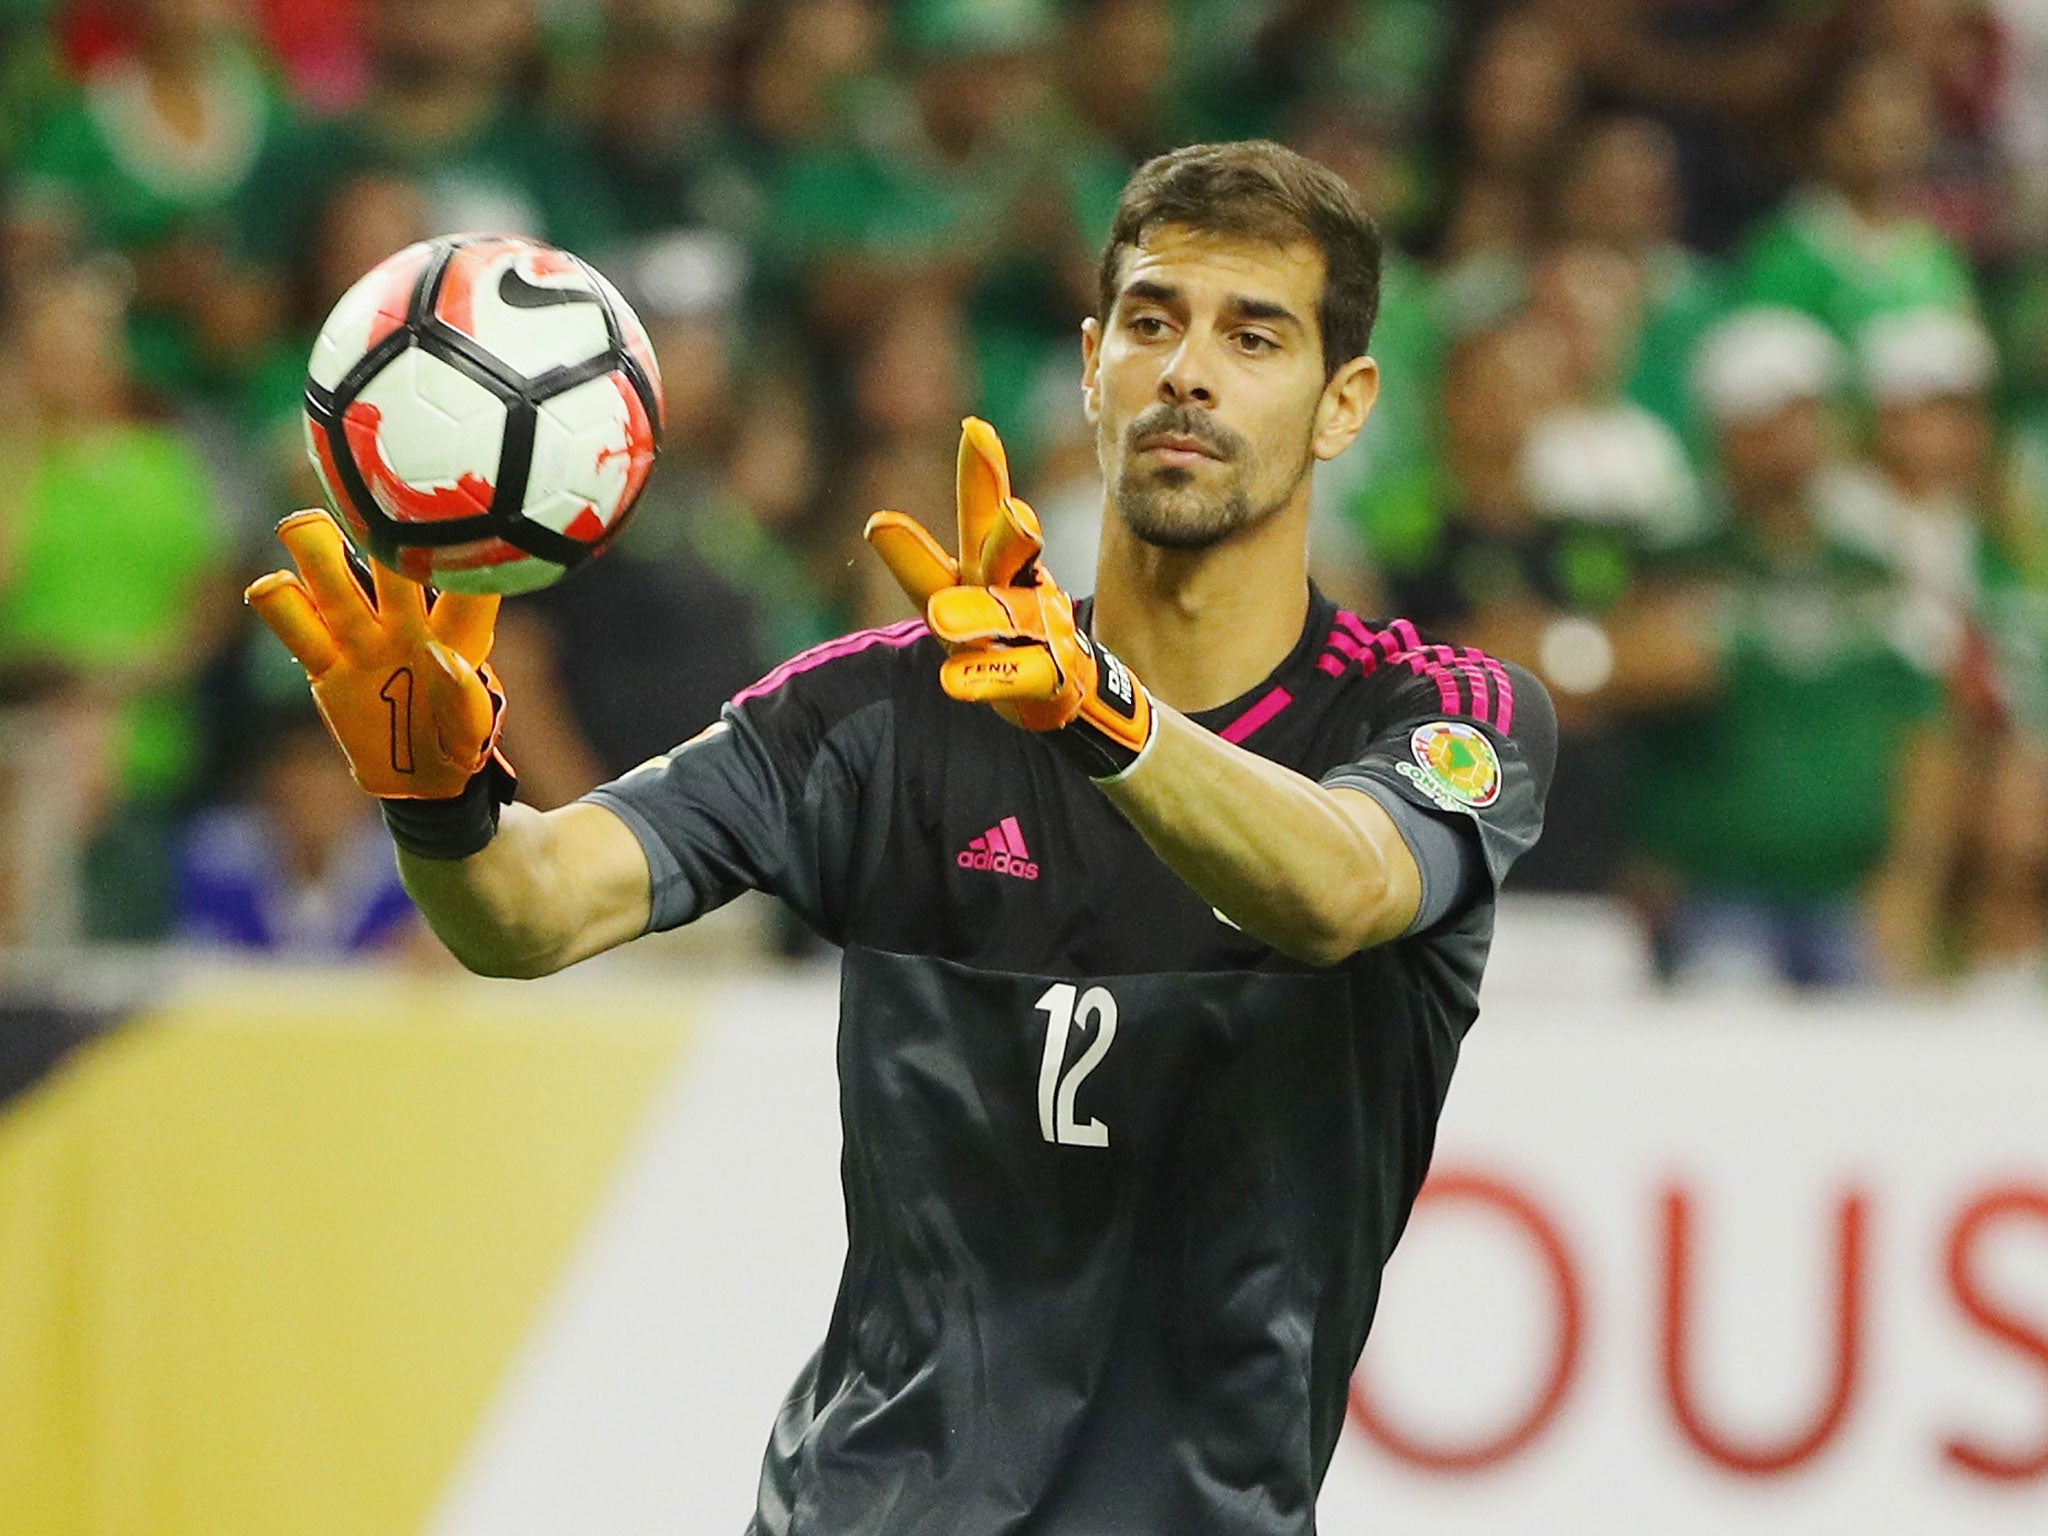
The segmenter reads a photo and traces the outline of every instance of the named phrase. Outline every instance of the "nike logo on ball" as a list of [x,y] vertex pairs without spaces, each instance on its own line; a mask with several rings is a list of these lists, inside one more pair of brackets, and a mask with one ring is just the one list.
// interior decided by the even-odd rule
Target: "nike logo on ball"
[[515,264],[505,269],[499,282],[499,297],[504,304],[515,309],[534,309],[574,303],[600,304],[599,294],[586,289],[539,286],[526,279]]

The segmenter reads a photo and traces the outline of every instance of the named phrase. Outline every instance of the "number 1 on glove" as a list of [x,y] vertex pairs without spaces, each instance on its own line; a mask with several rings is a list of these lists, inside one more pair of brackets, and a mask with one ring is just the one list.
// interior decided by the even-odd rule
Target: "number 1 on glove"
[[365,595],[349,565],[341,531],[326,513],[308,510],[285,519],[278,531],[298,570],[271,572],[250,585],[245,598],[306,669],[316,705],[364,791],[388,800],[448,800],[463,794],[473,776],[493,764],[513,779],[496,750],[505,698],[487,661],[499,598],[442,593],[429,610],[422,587],[372,562],[373,591]]

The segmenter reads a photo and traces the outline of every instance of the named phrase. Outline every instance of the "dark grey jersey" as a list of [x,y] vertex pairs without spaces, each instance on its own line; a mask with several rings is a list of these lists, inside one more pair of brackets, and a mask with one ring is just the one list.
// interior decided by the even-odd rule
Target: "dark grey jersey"
[[849,1252],[828,1334],[773,1426],[752,1531],[763,1536],[1102,1536],[1308,1533],[1386,1261],[1422,1180],[1460,1041],[1474,1018],[1499,879],[1537,837],[1556,741],[1549,700],[1529,674],[1470,650],[1426,643],[1405,621],[1375,628],[1316,596],[1300,644],[1270,678],[1198,724],[1313,778],[1371,792],[1406,826],[1450,827],[1423,862],[1434,922],[1326,969],[1291,961],[1239,930],[1174,876],[1107,799],[1044,741],[941,693],[938,644],[915,622],[854,635],[802,655],[738,696],[709,733],[592,794],[634,828],[654,869],[654,927],[675,926],[752,886],[779,894],[844,950],[839,1045]]

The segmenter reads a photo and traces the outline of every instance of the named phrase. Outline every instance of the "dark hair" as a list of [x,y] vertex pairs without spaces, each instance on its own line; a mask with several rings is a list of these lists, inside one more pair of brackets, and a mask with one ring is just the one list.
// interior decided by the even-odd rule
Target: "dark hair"
[[1175,225],[1208,235],[1243,238],[1280,245],[1304,242],[1316,245],[1324,260],[1325,282],[1317,313],[1326,380],[1343,364],[1367,352],[1378,308],[1382,251],[1381,233],[1346,183],[1325,167],[1273,141],[1255,140],[1187,146],[1152,158],[1135,172],[1123,190],[1099,268],[1098,318],[1106,323],[1117,295],[1122,255],[1160,225]]

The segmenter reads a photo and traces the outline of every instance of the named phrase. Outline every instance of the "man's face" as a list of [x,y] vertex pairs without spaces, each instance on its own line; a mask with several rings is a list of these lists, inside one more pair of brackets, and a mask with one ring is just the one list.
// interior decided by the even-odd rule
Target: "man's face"
[[988,144],[1018,133],[1037,118],[1047,78],[1042,57],[1035,52],[1003,52],[934,59],[922,65],[916,76],[916,93],[927,132],[944,152],[963,157]]
[[1821,148],[1830,174],[1842,188],[1853,195],[1879,192],[1912,181],[1923,174],[1934,139],[1933,101],[1922,71],[1903,58],[1880,58],[1865,63],[1844,90],[1841,100],[1821,131]]
[[117,282],[101,270],[72,270],[39,284],[21,301],[20,352],[24,380],[37,401],[60,416],[93,418],[117,407],[128,389],[129,362],[125,338],[125,296]]
[[1573,112],[1573,62],[1568,39],[1551,22],[1531,11],[1514,14],[1495,26],[1481,42],[1481,52],[1465,88],[1463,107],[1467,130],[1481,162],[1507,170],[1528,171],[1540,167],[1544,155],[1570,123]]
[[1326,387],[1317,313],[1325,279],[1320,251],[1308,243],[1281,246],[1207,235],[1169,224],[1153,231],[1124,256],[1117,294],[1108,318],[1084,326],[1084,385],[1100,466],[1118,513],[1137,538],[1159,547],[1184,550],[1208,548],[1280,511],[1302,489],[1316,458],[1335,456],[1358,430],[1355,421],[1332,442],[1329,422],[1318,419]]
[[1075,65],[1074,85],[1107,108],[1140,108],[1154,99],[1169,80],[1173,64],[1175,21],[1173,10],[1167,0],[1113,0],[1094,6],[1080,23],[1079,48],[1066,56]]
[[1750,507],[1801,494],[1823,466],[1829,452],[1829,424],[1826,406],[1819,399],[1802,397],[1752,419],[1724,423],[1718,431],[1722,474],[1738,507]]
[[1557,323],[1570,348],[1574,391],[1585,397],[1599,397],[1616,388],[1633,355],[1642,317],[1641,281],[1638,266],[1614,249],[1588,243],[1558,247],[1536,263],[1529,282],[1534,306]]
[[1877,457],[1919,495],[1965,495],[1977,488],[1993,445],[1994,433],[1988,404],[1980,394],[1960,393],[1883,406],[1877,411],[1875,445]]
[[331,307],[361,275],[389,255],[434,233],[426,197],[417,183],[401,175],[371,173],[341,184],[331,195],[321,217],[321,237],[314,252],[320,304]]
[[1453,452],[1484,460],[1513,460],[1534,422],[1564,403],[1573,366],[1570,342],[1556,322],[1539,314],[1529,314],[1489,335],[1478,335],[1454,351],[1446,370],[1441,408]]
[[1676,147],[1667,129],[1648,120],[1630,119],[1610,124],[1585,145],[1567,174],[1561,197],[1565,223],[1575,237],[1630,252],[1641,252],[1678,239],[1680,208]]

